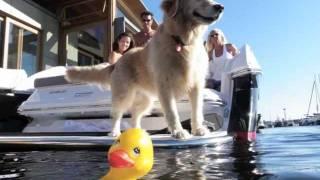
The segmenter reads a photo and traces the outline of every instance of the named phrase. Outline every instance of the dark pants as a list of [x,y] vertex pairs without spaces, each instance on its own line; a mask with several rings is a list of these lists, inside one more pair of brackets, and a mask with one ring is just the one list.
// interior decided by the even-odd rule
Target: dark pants
[[206,88],[209,88],[214,89],[218,91],[222,90],[221,89],[221,81],[218,81],[214,79],[207,79],[206,82]]

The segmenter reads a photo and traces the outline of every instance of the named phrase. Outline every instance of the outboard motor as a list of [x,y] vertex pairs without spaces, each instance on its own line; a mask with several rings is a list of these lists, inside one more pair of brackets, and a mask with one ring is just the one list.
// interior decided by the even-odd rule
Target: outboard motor
[[234,86],[233,89],[232,103],[231,108],[229,124],[228,128],[228,132],[234,135],[236,139],[243,140],[247,140],[251,141],[256,139],[256,134],[258,119],[257,109],[258,93],[258,74],[247,74],[242,76],[234,78],[233,81]]
[[247,44],[240,51],[241,53],[235,57],[230,66],[230,70],[231,84],[232,84],[227,93],[231,95],[229,99],[230,109],[228,129],[228,134],[234,135],[235,139],[240,140],[251,141],[256,139],[256,134],[258,119],[259,119],[257,110],[258,100],[258,80],[261,73],[261,69],[251,49]]

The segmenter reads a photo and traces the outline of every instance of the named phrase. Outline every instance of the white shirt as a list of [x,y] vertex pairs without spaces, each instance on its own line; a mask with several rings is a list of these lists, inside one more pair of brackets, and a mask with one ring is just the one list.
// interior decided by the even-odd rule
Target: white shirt
[[212,55],[213,59],[209,62],[209,70],[207,78],[210,79],[214,79],[218,81],[221,81],[221,75],[225,70],[225,65],[228,63],[225,63],[233,58],[233,55],[227,51],[226,45],[224,45],[223,48],[223,52],[221,56],[217,57],[215,55],[215,50],[213,50]]

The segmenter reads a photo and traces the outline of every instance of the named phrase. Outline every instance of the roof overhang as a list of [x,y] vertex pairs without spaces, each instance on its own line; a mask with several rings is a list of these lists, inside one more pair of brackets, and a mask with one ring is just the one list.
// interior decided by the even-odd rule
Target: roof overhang
[[[56,15],[57,19],[60,21],[63,26],[67,26],[73,24],[83,24],[95,21],[106,19],[108,15],[108,12],[106,12],[106,2],[111,0],[31,0]],[[140,17],[141,12],[148,10],[141,0],[117,0],[117,6],[126,16],[130,21],[138,27],[142,29],[142,23]],[[159,25],[154,21],[153,27],[155,28]]]

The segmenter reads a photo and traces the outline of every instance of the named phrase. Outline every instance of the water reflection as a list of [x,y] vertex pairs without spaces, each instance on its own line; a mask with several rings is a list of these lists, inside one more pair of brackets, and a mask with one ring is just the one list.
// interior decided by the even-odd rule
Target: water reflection
[[[188,149],[155,149],[155,160],[153,170],[143,179],[157,179],[161,180],[186,179],[198,180],[215,179],[254,179],[262,177],[266,175],[262,169],[263,167],[260,163],[259,154],[256,149],[256,144],[251,144],[235,143],[231,142],[220,146],[194,148]],[[42,152],[33,151],[29,152],[6,153],[0,154],[0,179],[7,178],[21,177],[35,179],[41,179],[45,178],[54,179],[98,179],[107,172],[108,168],[106,157],[106,151],[41,151]]]
[[[256,143],[241,143],[231,142],[223,145],[202,147],[187,149],[155,149],[155,160],[153,170],[142,179],[175,180],[180,180],[235,179],[320,179],[319,171],[320,167],[320,161],[319,157],[320,147],[319,143],[320,139],[319,127],[294,129],[282,129],[276,128],[264,131],[260,134]],[[20,179],[65,179],[71,180],[88,179],[98,179],[104,175],[108,170],[108,165],[106,157],[107,148],[100,151],[39,151],[17,152],[0,152],[0,179],[13,179],[17,177]]]
[[207,168],[207,164],[209,159],[206,156],[207,152],[207,148],[194,148],[192,149],[164,149],[156,150],[155,154],[156,154],[155,164],[153,170],[145,179],[202,179],[206,179],[205,172]]
[[41,179],[66,179],[70,180],[75,179],[81,179],[85,180],[90,179],[98,179],[105,173],[107,169],[107,165],[106,160],[105,151],[31,151],[29,152],[1,153],[0,154],[0,179],[13,179],[11,178],[30,179],[34,180]]
[[190,149],[162,149],[156,151],[156,159],[153,171],[144,179],[197,179],[201,180],[208,179],[254,179],[262,177],[266,177],[261,165],[257,166],[259,164],[258,153],[256,150],[255,144],[245,143],[239,143],[233,142],[222,146],[212,147],[205,147]]
[[9,179],[23,177],[26,170],[25,168],[20,168],[19,163],[24,159],[19,158],[16,153],[7,153],[3,154],[0,154],[0,179]]
[[237,178],[240,179],[257,179],[267,175],[267,174],[264,173],[263,167],[260,162],[259,153],[257,150],[256,145],[255,143],[245,143],[241,142],[241,143],[234,142],[229,156],[233,158],[233,164],[234,172]]

